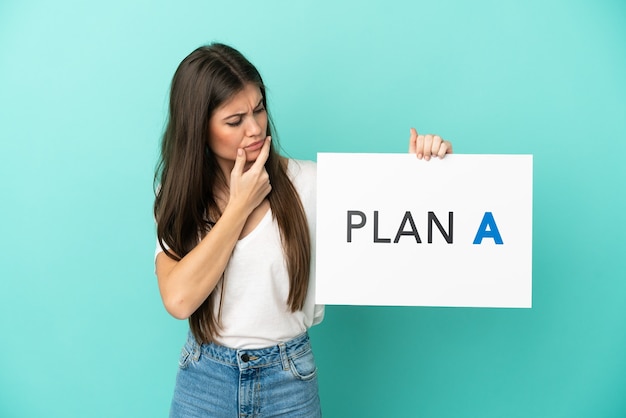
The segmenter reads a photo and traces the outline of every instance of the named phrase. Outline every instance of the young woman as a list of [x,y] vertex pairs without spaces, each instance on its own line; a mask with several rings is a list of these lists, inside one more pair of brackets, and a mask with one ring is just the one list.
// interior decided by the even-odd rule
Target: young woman
[[[271,139],[272,127],[267,108],[264,84],[257,69],[235,49],[221,44],[213,44],[194,51],[182,61],[173,78],[170,95],[169,119],[162,143],[161,156],[155,179],[159,182],[154,208],[157,225],[156,273],[163,302],[168,312],[176,318],[189,319],[190,334],[182,350],[170,414],[174,417],[253,417],[260,416],[321,417],[315,365],[306,329],[322,321],[324,309],[314,303],[311,250],[314,246],[316,167],[314,162],[288,159],[279,155]],[[451,144],[437,136],[423,136],[411,129],[409,151],[426,160],[453,152]]]

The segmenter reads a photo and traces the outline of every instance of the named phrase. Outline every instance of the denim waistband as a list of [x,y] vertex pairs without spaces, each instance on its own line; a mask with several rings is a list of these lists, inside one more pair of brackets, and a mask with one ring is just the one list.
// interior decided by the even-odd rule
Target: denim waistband
[[284,370],[289,368],[288,357],[296,357],[307,352],[310,348],[309,336],[306,332],[290,340],[277,345],[259,349],[235,349],[223,346],[214,343],[202,344],[200,347],[190,332],[188,343],[192,345],[192,349],[196,357],[202,355],[224,364],[237,367],[240,369],[246,369],[270,366],[278,363],[282,363]]

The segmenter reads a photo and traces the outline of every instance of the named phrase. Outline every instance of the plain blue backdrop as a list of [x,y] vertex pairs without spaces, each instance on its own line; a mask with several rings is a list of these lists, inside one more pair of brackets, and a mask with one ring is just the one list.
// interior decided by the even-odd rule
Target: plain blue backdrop
[[457,153],[534,154],[533,308],[529,310],[433,308],[328,307],[325,322],[311,331],[319,365],[322,403],[326,417],[626,417],[626,198],[624,194],[626,137],[626,4],[619,0],[475,1],[209,1],[1,1],[0,9],[0,417],[165,417],[168,409],[186,324],[169,317],[162,307],[153,271],[154,232],[152,178],[165,119],[169,82],[179,62],[196,47],[214,40],[233,44],[257,64],[269,88],[269,103],[283,148],[291,157],[316,159],[316,152],[405,152],[409,126],[450,139]]

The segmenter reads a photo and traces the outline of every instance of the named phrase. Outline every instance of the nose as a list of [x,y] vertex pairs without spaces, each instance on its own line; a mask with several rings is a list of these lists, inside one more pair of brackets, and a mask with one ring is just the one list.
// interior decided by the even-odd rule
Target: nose
[[248,122],[246,125],[246,135],[252,137],[257,136],[261,134],[261,126],[259,122],[260,121],[257,121],[255,117],[250,117],[252,118],[248,118]]

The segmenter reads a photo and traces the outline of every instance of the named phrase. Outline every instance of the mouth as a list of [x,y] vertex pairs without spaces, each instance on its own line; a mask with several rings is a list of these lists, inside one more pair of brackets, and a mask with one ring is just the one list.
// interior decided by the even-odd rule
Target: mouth
[[245,150],[248,151],[254,151],[259,149],[263,146],[264,142],[263,140],[259,140],[259,141],[254,142],[251,144],[244,147]]

